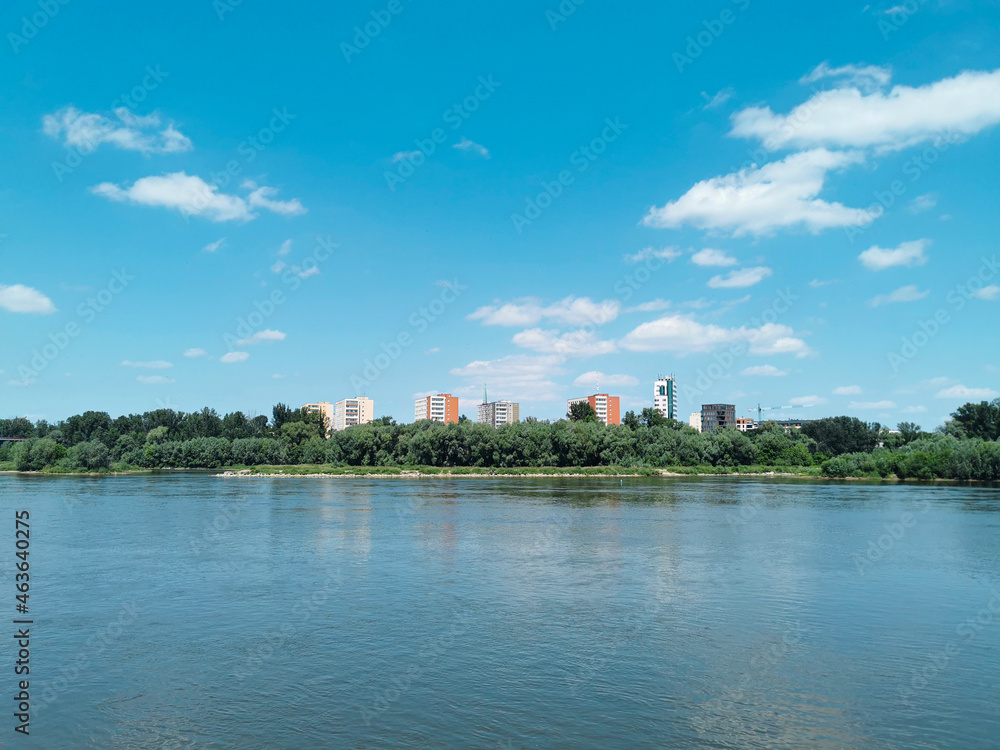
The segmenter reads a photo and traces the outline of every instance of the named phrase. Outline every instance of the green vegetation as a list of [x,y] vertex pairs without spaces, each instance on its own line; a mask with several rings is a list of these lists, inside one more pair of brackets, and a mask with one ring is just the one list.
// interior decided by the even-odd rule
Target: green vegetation
[[727,430],[703,435],[650,409],[625,414],[622,426],[606,426],[594,420],[588,403],[570,411],[570,418],[548,423],[533,419],[496,429],[466,421],[446,426],[426,421],[402,426],[387,417],[334,434],[327,440],[321,416],[277,404],[271,418],[235,413],[220,416],[211,408],[188,414],[165,409],[113,419],[104,412],[87,412],[53,425],[19,418],[0,421],[0,435],[29,439],[0,446],[0,469],[21,471],[102,472],[167,468],[222,468],[254,467],[268,473],[396,473],[413,468],[425,473],[558,473],[629,474],[790,473],[805,476],[979,480],[1000,480],[1000,402],[963,405],[936,434],[922,432],[918,425],[903,423],[896,432],[846,416],[808,422],[802,430],[787,431],[771,421],[748,433]]

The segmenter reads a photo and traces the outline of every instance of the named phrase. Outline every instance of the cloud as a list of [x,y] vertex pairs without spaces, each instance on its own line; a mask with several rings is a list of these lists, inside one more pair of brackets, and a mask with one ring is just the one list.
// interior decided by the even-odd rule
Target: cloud
[[[895,86],[889,91],[872,90],[872,86],[847,86],[820,92],[785,115],[777,115],[768,107],[750,107],[733,115],[730,136],[759,139],[767,149],[831,147],[895,150],[937,139],[947,132],[953,137],[970,136],[1000,122],[1000,70],[990,72],[968,71],[921,87]],[[879,83],[877,79],[869,76],[868,83]]]
[[197,358],[204,357],[208,356],[208,352],[201,348],[191,348],[186,350],[183,354],[184,357],[191,358]]
[[891,409],[895,409],[896,405],[893,401],[887,400],[881,400],[883,401],[865,402],[849,402],[849,408],[857,410],[867,411]]
[[220,361],[224,363],[238,363],[245,362],[249,357],[249,353],[242,351],[233,351],[227,353],[220,358]]
[[828,173],[864,161],[860,152],[831,152],[823,148],[790,155],[782,160],[701,181],[678,199],[660,208],[652,207],[643,220],[644,225],[659,228],[678,228],[686,224],[705,230],[728,232],[737,237],[749,234],[760,235],[772,233],[778,229],[803,228],[815,234],[827,228],[866,225],[873,217],[864,209],[852,208],[818,199]]
[[623,257],[626,263],[633,264],[644,262],[651,259],[659,259],[671,262],[682,255],[681,251],[674,247],[665,247],[661,248],[647,247],[634,254],[627,254]]
[[809,284],[810,287],[815,288],[820,288],[837,283],[839,280],[835,279],[829,280],[825,280],[813,279]]
[[850,386],[841,386],[834,389],[832,394],[841,396],[852,395],[860,395],[862,391],[861,387],[856,385]]
[[617,343],[622,349],[639,352],[672,351],[682,354],[705,353],[733,344],[744,343],[749,344],[749,353],[755,355],[794,354],[800,358],[812,353],[806,342],[794,336],[794,330],[787,326],[776,324],[766,324],[758,328],[727,328],[699,323],[692,315],[675,314],[641,324]]
[[477,154],[486,159],[489,159],[491,155],[488,149],[482,145],[463,137],[461,141],[451,146],[455,149],[472,152]]
[[816,395],[811,395],[807,396],[790,398],[789,405],[796,406],[813,406],[826,403],[826,399]]
[[160,131],[161,120],[158,112],[145,116],[136,116],[123,106],[114,110],[114,119],[97,113],[84,113],[71,105],[43,117],[43,133],[59,141],[68,148],[74,148],[83,153],[93,152],[102,144],[107,143],[124,150],[137,151],[146,155],[189,151],[193,147],[190,140],[176,129],[172,122]]
[[280,273],[286,268],[287,264],[283,261],[279,259],[273,264],[269,268],[270,271],[276,274]]
[[923,413],[927,411],[927,407],[923,406],[909,406],[901,410],[905,413],[910,413],[914,414],[919,413]]
[[937,205],[937,199],[935,195],[931,193],[927,193],[916,197],[912,200],[907,209],[910,212],[915,214],[932,209]]
[[741,374],[745,376],[778,377],[787,376],[789,371],[780,369],[772,365],[759,365],[745,368]]
[[236,343],[237,346],[244,346],[253,345],[268,341],[282,341],[286,339],[286,333],[276,330],[266,329],[254,333],[250,337],[239,340]]
[[925,251],[930,244],[930,240],[923,239],[901,243],[898,247],[889,249],[873,246],[858,256],[862,264],[869,270],[879,271],[898,266],[903,266],[911,268],[923,265],[928,261]]
[[669,308],[672,304],[669,300],[661,299],[656,299],[631,307],[627,308],[623,311],[627,313],[638,312],[658,312]]
[[11,380],[7,381],[7,385],[13,387],[27,387],[33,385],[37,382],[37,378],[25,378],[20,380]]
[[497,360],[474,361],[463,367],[455,368],[450,371],[451,375],[468,379],[480,389],[482,383],[488,383],[491,389],[508,394],[510,398],[535,402],[561,399],[564,389],[551,379],[562,374],[564,358],[557,356],[511,355]]
[[144,376],[140,375],[135,379],[139,382],[144,384],[153,385],[168,384],[176,382],[174,379],[164,376],[159,375],[153,376]]
[[911,302],[918,301],[928,296],[931,292],[927,291],[921,292],[916,285],[909,285],[901,287],[888,295],[878,295],[869,301],[870,306],[875,307],[885,304]]
[[47,296],[35,289],[21,284],[8,285],[0,285],[0,309],[15,313],[36,314],[50,314],[55,313],[57,309],[52,301]]
[[214,253],[223,246],[225,242],[225,238],[222,238],[213,242],[209,243],[202,248],[204,252]]
[[286,202],[269,201],[263,196],[274,194],[275,188],[257,188],[247,201],[239,196],[219,192],[218,187],[207,183],[197,176],[189,175],[182,171],[159,176],[142,177],[126,189],[109,182],[104,182],[90,188],[91,193],[115,201],[178,210],[182,215],[202,217],[215,222],[234,221],[250,221],[258,216],[250,207],[263,208],[284,214],[305,212],[297,199]]
[[755,285],[774,274],[771,269],[766,267],[754,267],[734,270],[723,276],[719,275],[713,277],[708,281],[707,286],[711,288],[721,289],[724,288],[743,288]]
[[283,242],[278,251],[278,256],[283,256],[288,254],[291,252],[292,244],[292,239],[288,239]]
[[162,360],[148,361],[132,361],[126,360],[119,363],[123,366],[135,368],[150,369],[165,369],[172,368],[173,364],[171,362]]
[[297,198],[285,201],[271,200],[272,196],[277,195],[278,191],[275,187],[261,186],[254,187],[247,199],[250,206],[266,209],[275,213],[283,215],[303,215],[308,211]]
[[989,388],[970,388],[963,385],[955,385],[948,388],[944,388],[937,393],[937,398],[958,399],[992,399],[998,396],[998,392]]
[[597,302],[585,297],[577,298],[570,296],[548,306],[543,306],[540,301],[534,298],[527,298],[497,306],[482,306],[466,317],[470,320],[483,320],[482,325],[519,326],[535,325],[543,319],[552,319],[568,325],[603,324],[616,320],[622,306],[618,300],[608,300]]
[[720,250],[707,248],[693,254],[691,261],[698,266],[707,267],[726,267],[735,265],[738,263],[737,259]]
[[1000,286],[994,285],[990,285],[978,290],[971,292],[972,296],[982,300],[989,301],[1000,299]]
[[599,371],[591,371],[582,374],[573,381],[573,386],[591,386],[599,383],[601,388],[607,387],[618,388],[634,387],[639,384],[639,380],[633,376],[625,374],[609,375]]
[[617,350],[615,342],[602,340],[592,331],[582,329],[561,334],[555,330],[543,330],[538,327],[516,333],[512,338],[512,342],[517,346],[549,354],[556,354],[568,357],[586,357],[612,353]]
[[876,90],[889,84],[891,80],[891,69],[874,66],[857,66],[850,64],[835,68],[831,67],[828,62],[823,62],[807,75],[802,77],[799,82],[803,85],[816,82],[825,78],[840,79],[847,83],[869,91]]
[[412,159],[423,153],[417,149],[413,151],[402,151],[395,153],[391,159],[392,163],[397,163],[401,161]]
[[276,374],[272,374],[271,378],[277,380],[284,379],[287,377],[283,374],[275,373]]
[[709,110],[718,108],[731,99],[736,91],[731,87],[726,87],[710,97],[706,92],[702,91],[702,97],[707,101],[702,109]]

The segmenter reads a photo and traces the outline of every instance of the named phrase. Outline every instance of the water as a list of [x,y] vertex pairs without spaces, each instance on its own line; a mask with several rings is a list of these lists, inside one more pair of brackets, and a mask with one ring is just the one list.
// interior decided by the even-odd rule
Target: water
[[1000,746],[1000,490],[982,487],[922,487],[719,479],[637,480],[567,479],[536,480],[220,479],[205,475],[175,475],[97,479],[0,476],[5,531],[0,534],[0,588],[13,614],[13,508],[31,512],[31,736],[13,733],[13,640],[0,647],[1,746],[54,748],[363,748],[434,747],[983,748]]

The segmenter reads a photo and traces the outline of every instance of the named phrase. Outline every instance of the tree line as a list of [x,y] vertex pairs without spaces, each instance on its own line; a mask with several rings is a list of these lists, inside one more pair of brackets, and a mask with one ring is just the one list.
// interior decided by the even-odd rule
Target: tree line
[[28,438],[0,446],[0,464],[18,470],[102,471],[141,468],[219,468],[233,466],[316,464],[344,466],[418,466],[483,468],[613,466],[626,468],[688,466],[737,467],[819,467],[829,476],[863,476],[972,479],[1000,479],[1000,400],[965,405],[934,433],[924,432],[917,424],[903,423],[892,433],[881,425],[846,416],[807,421],[801,430],[788,430],[771,421],[748,433],[729,429],[702,434],[651,409],[625,413],[620,426],[601,424],[587,404],[575,406],[565,419],[552,422],[529,419],[497,429],[465,420],[451,426],[427,421],[399,425],[389,416],[324,437],[328,429],[321,415],[276,404],[270,418],[236,412],[221,416],[212,408],[190,413],[164,409],[114,418],[103,412],[86,412],[53,424],[21,418],[0,420],[0,436]]

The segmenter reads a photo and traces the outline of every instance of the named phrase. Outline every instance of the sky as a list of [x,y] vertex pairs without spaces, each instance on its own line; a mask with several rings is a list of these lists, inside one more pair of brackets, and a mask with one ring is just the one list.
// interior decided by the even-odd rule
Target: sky
[[910,420],[932,430],[962,403],[1000,396],[1000,269],[997,165],[1000,161],[1000,3],[945,1],[792,4],[742,0],[690,3],[519,2],[475,4],[400,0],[328,4],[224,0],[149,4],[15,0],[1,10],[0,125],[0,415],[56,420],[90,409],[122,415],[166,407],[270,414],[271,406],[370,396],[377,414],[412,422],[414,398],[439,391],[460,395],[462,411],[474,419],[485,385],[491,398],[520,401],[522,417],[560,418],[569,398],[605,391],[621,397],[622,411],[650,406],[657,375],[675,375],[682,419],[705,403],[734,403],[742,416],[761,404],[778,416],[808,418],[846,414],[889,425]]

